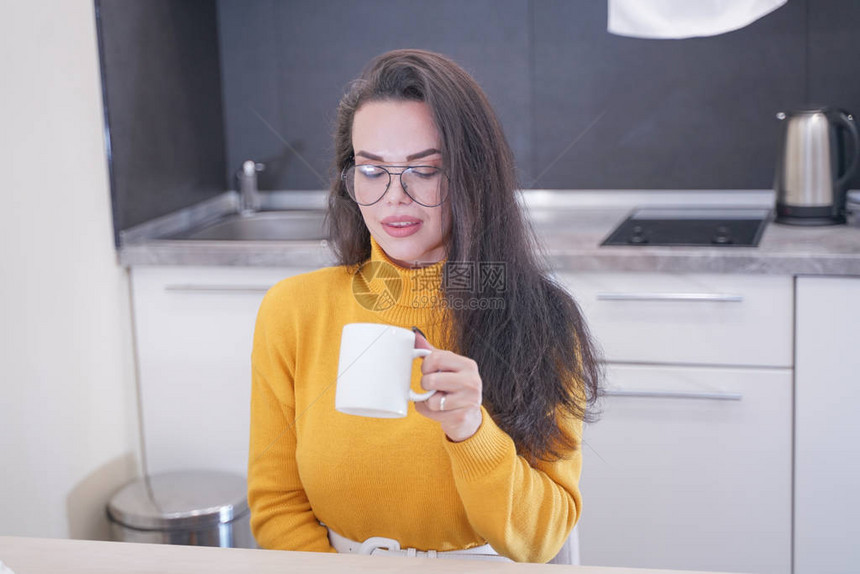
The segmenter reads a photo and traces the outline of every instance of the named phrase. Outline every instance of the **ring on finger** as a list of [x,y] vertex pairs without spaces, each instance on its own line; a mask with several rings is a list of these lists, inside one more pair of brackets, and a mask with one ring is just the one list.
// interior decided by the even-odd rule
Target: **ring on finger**
[[442,411],[446,410],[445,409],[445,403],[447,396],[448,395],[443,395],[441,398],[439,406],[439,410]]

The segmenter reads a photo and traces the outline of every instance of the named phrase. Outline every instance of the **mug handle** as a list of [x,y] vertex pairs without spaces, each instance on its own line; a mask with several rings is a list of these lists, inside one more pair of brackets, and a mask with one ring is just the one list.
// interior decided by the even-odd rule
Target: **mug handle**
[[843,110],[838,110],[840,120],[845,129],[850,133],[853,150],[853,154],[851,160],[842,176],[838,178],[837,185],[839,187],[846,186],[848,182],[857,170],[860,159],[860,137],[852,115]]
[[[409,392],[409,400],[416,402],[421,402],[425,401],[431,397],[432,395],[436,393],[436,390],[431,390],[424,393],[416,393],[410,389]],[[427,349],[413,349],[413,359],[417,358],[421,358],[425,357],[431,353],[431,351]]]

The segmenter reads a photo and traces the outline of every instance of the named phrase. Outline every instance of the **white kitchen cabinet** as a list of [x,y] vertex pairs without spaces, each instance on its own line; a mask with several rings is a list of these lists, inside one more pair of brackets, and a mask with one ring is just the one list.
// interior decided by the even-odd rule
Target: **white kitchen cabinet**
[[558,279],[573,293],[606,356],[608,391],[601,420],[585,428],[582,485],[584,507],[580,533],[582,562],[586,565],[773,573],[791,573],[793,297],[793,279],[787,276],[760,276],[640,273],[559,274]]
[[607,373],[611,391],[619,395],[606,397],[602,420],[585,428],[581,487],[585,503],[580,528],[582,564],[590,565],[789,574],[791,555],[791,371],[783,369],[759,369],[610,365]]
[[857,487],[860,472],[860,351],[860,277],[799,277],[797,281],[796,413],[795,482],[795,574],[829,574],[857,572],[860,567],[860,500]]
[[604,350],[607,361],[676,364],[699,364],[792,367],[793,283],[791,276],[642,273],[584,273],[559,275],[562,282],[574,294]]
[[256,314],[265,291],[281,279],[310,269],[223,267],[141,267],[131,269],[145,465],[150,473],[182,469],[216,469],[245,474],[249,441],[250,357]]

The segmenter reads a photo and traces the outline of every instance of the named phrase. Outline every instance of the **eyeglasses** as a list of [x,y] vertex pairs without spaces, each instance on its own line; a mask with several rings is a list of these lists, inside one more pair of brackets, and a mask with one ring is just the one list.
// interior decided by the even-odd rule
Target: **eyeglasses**
[[[443,169],[432,166],[389,166],[385,167],[377,165],[353,165],[342,171],[342,179],[351,198],[362,206],[372,205],[381,200],[389,188],[394,175],[399,175],[401,187],[412,200],[425,207],[435,207],[440,205],[447,199],[448,179]],[[402,172],[391,172],[388,168],[402,168]]]

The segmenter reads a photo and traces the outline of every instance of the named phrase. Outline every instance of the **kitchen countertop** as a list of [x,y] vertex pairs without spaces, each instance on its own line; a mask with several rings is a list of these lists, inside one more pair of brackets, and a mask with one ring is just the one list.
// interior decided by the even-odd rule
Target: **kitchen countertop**
[[374,557],[354,555],[147,544],[54,539],[0,537],[0,572],[4,572],[2,563],[16,574],[34,574],[62,572],[68,574],[178,573],[182,574],[252,572],[260,574],[293,572],[338,573],[345,572],[362,573],[401,572],[405,569],[425,573],[497,572],[514,574],[523,573],[620,574],[652,574],[675,572],[665,570],[574,566],[450,560],[419,559],[403,557]]
[[[804,227],[768,223],[758,247],[681,247],[599,246],[611,231],[636,207],[773,207],[773,191],[583,191],[527,190],[521,195],[550,264],[559,272],[638,272],[845,275],[860,275],[860,225]],[[124,233],[118,259],[125,266],[146,265],[320,267],[334,263],[326,241],[203,241],[159,239],[160,231],[190,225],[195,218],[188,213],[202,210],[208,213],[235,210],[235,192],[228,192],[207,205],[169,216]],[[270,206],[280,209],[322,209],[325,204],[325,192],[275,192],[270,195]]]

